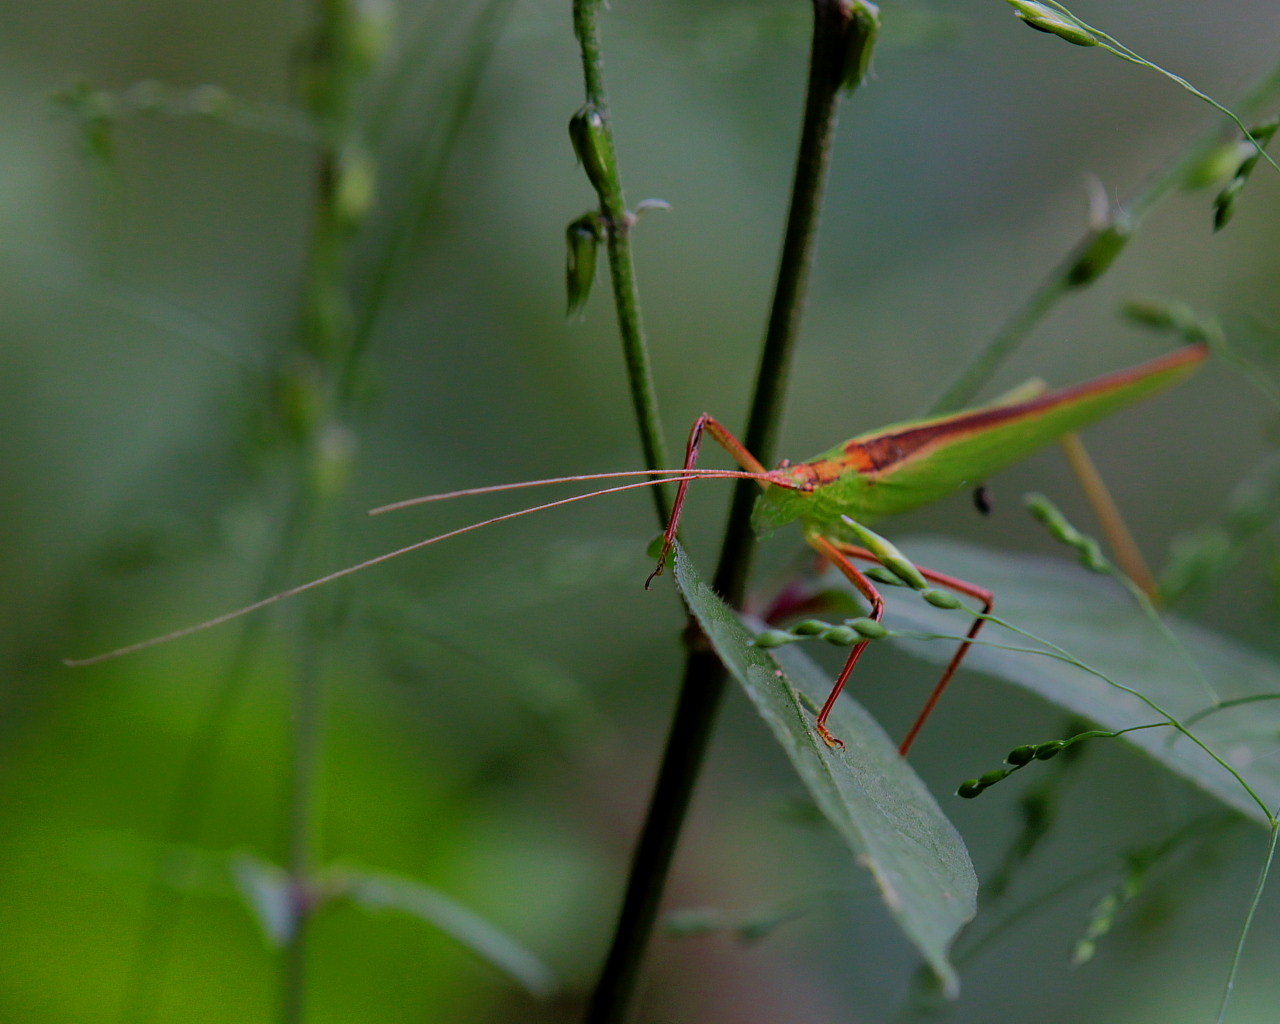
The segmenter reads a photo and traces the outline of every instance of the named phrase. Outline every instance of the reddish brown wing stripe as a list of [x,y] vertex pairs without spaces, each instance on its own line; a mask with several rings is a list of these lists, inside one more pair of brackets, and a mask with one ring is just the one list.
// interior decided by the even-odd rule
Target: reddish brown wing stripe
[[1026,418],[1032,418],[1059,405],[1068,404],[1082,398],[1120,388],[1143,378],[1202,361],[1208,353],[1206,345],[1193,345],[1156,360],[1075,386],[1048,393],[1022,403],[964,413],[901,431],[863,440],[851,440],[845,446],[849,467],[864,473],[882,473],[908,460],[928,453],[932,448]]

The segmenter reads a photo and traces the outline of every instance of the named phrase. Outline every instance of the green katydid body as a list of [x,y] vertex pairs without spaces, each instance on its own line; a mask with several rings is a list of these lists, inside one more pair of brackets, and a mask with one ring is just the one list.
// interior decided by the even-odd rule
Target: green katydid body
[[[754,480],[765,488],[753,512],[753,524],[761,533],[798,520],[810,545],[841,570],[870,605],[870,617],[878,622],[884,614],[883,598],[853,560],[878,562],[934,603],[954,607],[929,586],[933,583],[980,601],[985,614],[992,610],[993,594],[981,587],[913,564],[888,542],[862,524],[931,503],[962,487],[980,484],[991,474],[1059,438],[1170,385],[1194,371],[1209,353],[1204,345],[1193,345],[1148,363],[1056,392],[1027,387],[990,405],[970,411],[898,424],[855,437],[808,461],[767,470],[729,431],[707,414],[699,418],[691,431],[684,468],[674,472],[679,487],[657,566],[649,581],[659,574],[674,543],[688,487],[695,478],[735,477]],[[662,483],[661,476],[550,502],[465,526],[406,546],[289,589],[196,625],[69,664],[89,664],[145,649],[211,627],[404,554],[481,527],[602,494]],[[905,755],[984,622],[980,614],[971,627],[900,749]],[[378,512],[446,498],[552,483],[633,476],[647,471],[630,471],[483,487],[399,502]],[[824,723],[868,641],[856,643],[814,724],[819,735],[830,745],[841,745]],[[705,430],[743,466],[743,472],[695,469]]]
[[798,520],[808,533],[840,538],[849,536],[842,516],[865,523],[921,507],[964,487],[980,485],[988,476],[1073,431],[1171,385],[1193,372],[1209,353],[1204,345],[1191,345],[1159,359],[1081,384],[1016,402],[1005,401],[959,413],[898,424],[855,437],[803,463],[783,464],[775,471],[796,486],[767,485],[753,512],[753,524],[761,533]]

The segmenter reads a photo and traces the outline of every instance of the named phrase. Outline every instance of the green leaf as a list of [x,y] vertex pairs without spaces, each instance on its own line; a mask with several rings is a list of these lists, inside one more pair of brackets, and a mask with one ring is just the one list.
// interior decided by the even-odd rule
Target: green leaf
[[814,730],[814,716],[807,710],[800,693],[820,702],[830,687],[830,677],[794,646],[769,653],[756,647],[744,623],[701,580],[683,551],[677,549],[675,581],[721,660],[739,682],[783,748],[820,808],[851,848],[859,865],[870,870],[889,910],[952,996],[958,991],[958,981],[946,953],[957,932],[976,912],[976,878],[963,842],[925,787],[878,725],[851,699],[843,699],[830,720],[831,729],[845,742],[844,750],[829,749]]
[[[1149,698],[1186,723],[1217,700],[1226,701],[1263,694],[1280,694],[1280,665],[1231,638],[1166,613],[1164,619],[1180,645],[1171,644],[1115,579],[1092,573],[1069,561],[1006,553],[938,538],[914,537],[903,542],[901,548],[914,562],[990,588],[995,594],[995,614],[1015,626],[1052,641],[1079,660]],[[1161,717],[1137,698],[1074,665],[1043,656],[1005,651],[976,645],[964,666],[1019,685],[1109,730],[1159,721]],[[1262,801],[1273,809],[1280,805],[1280,759],[1275,758],[1280,732],[1280,699],[1226,708],[1191,724],[1192,731],[1246,779]],[[1170,728],[1129,733],[1121,738],[1233,808],[1265,823],[1263,810],[1234,777],[1187,738]],[[965,612],[942,612],[909,594],[890,591],[885,622],[893,629],[962,634],[970,621]],[[951,659],[953,642],[894,640],[925,661],[941,664]],[[1021,647],[1035,644],[992,623],[985,626],[980,639]],[[1187,660],[1179,645],[1195,659],[1199,673]]]
[[557,989],[554,976],[548,967],[529,950],[469,909],[435,889],[418,882],[389,875],[344,871],[339,874],[341,892],[353,903],[370,910],[394,909],[407,913],[445,932],[506,974],[535,996],[546,997]]

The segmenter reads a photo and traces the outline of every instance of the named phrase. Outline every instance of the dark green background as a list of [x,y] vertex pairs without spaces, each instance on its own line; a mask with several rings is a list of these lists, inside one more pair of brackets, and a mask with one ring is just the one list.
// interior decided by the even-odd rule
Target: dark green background
[[[0,609],[6,662],[0,710],[0,1021],[79,1024],[120,1019],[143,918],[146,887],[183,765],[229,660],[237,626],[103,667],[72,671],[58,661],[187,624],[252,599],[264,569],[277,456],[253,441],[260,382],[240,362],[268,361],[290,338],[307,237],[312,157],[305,144],[192,118],[137,117],[119,127],[114,161],[95,161],[50,93],[81,79],[111,89],[149,78],[180,87],[217,83],[243,99],[285,104],[305,5],[226,0],[0,2],[0,484],[4,498]],[[636,493],[494,528],[358,578],[330,681],[318,847],[323,861],[401,873],[437,887],[487,915],[546,958],[574,993],[590,984],[609,929],[677,681],[681,611],[670,584],[643,592],[653,509]],[[804,337],[787,405],[783,454],[802,458],[854,433],[919,413],[1080,235],[1089,173],[1122,198],[1213,121],[1211,111],[1161,77],[1023,29],[1000,1],[885,3],[876,75],[843,114]],[[593,202],[563,130],[582,95],[566,0],[515,3],[455,146],[424,237],[402,264],[374,345],[379,397],[364,420],[342,543],[349,560],[517,506],[524,499],[476,500],[365,522],[361,510],[408,494],[639,464],[611,307],[602,287],[578,323],[563,320],[562,229]],[[674,210],[644,217],[634,237],[665,427],[673,450],[698,412],[741,425],[773,273],[803,81],[808,16],[804,2],[616,2],[603,20],[619,153],[630,200],[661,196]],[[830,889],[840,894],[760,944],[660,936],[648,967],[639,1021],[887,1021],[913,973],[913,956],[834,837],[786,813],[799,788],[767,734],[732,693],[675,871],[670,907],[713,906],[732,914]],[[1165,874],[1088,967],[1072,972],[1067,955],[1108,875],[1045,907],[969,966],[954,1021],[1155,1022],[1210,1020],[1265,837],[1242,831]],[[212,799],[167,859],[171,897],[182,900],[168,955],[143,962],[164,1022],[272,1020],[277,958],[226,877],[231,855],[282,856],[292,614],[275,619],[229,718],[224,750],[200,770]],[[1234,320],[1277,318],[1276,174],[1260,169],[1228,231],[1210,235],[1207,193],[1176,197],[1151,220],[1104,283],[1061,306],[996,383],[1007,386],[1034,372],[1063,383],[1151,357],[1159,346],[1115,318],[1118,301],[1137,293],[1181,298]],[[1144,546],[1159,563],[1171,537],[1211,516],[1227,490],[1267,452],[1273,410],[1242,378],[1216,363],[1185,387],[1095,428],[1091,444]],[[321,1022],[573,1020],[573,1006],[538,1008],[492,969],[418,921],[335,908],[315,928],[310,1019]],[[1079,14],[1228,102],[1269,69],[1280,32],[1272,1],[1127,0],[1083,6]],[[1016,829],[1016,785],[964,805],[946,794],[1015,744],[1056,735],[1060,717],[1007,687],[966,677],[918,749],[917,765],[989,871]],[[1171,828],[1202,801],[1123,749],[1101,749],[1069,791],[1064,825],[1012,894],[1016,905]],[[404,2],[395,38],[405,70],[382,168],[387,198],[403,187],[426,125],[447,118],[477,16],[474,6]],[[996,518],[979,519],[963,495],[904,522],[898,532],[940,531],[1015,549],[1052,550],[1017,508],[1023,490],[1044,489],[1084,516],[1054,451],[995,480]],[[1275,648],[1265,542],[1208,605],[1213,623],[1260,646]],[[910,720],[929,682],[926,667],[877,650],[856,687],[894,734]],[[1234,1022],[1274,1020],[1277,917],[1268,899],[1246,961]],[[727,487],[696,490],[685,537],[693,557],[711,563]],[[795,565],[799,539],[787,533],[766,546],[760,579]],[[384,223],[355,251],[354,274],[366,274]]]

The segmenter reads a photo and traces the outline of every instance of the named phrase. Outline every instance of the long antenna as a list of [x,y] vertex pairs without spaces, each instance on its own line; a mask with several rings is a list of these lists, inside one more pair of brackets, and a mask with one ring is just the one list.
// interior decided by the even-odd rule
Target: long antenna
[[447,499],[562,483],[581,482],[637,476],[664,477],[652,483],[677,482],[682,479],[707,478],[744,478],[757,479],[788,486],[786,479],[767,474],[709,469],[688,468],[680,469],[623,471],[566,476],[477,487],[410,498],[371,509],[368,514],[372,516]]
[[[205,621],[100,654],[80,659],[64,659],[63,663],[71,668],[89,666],[149,649],[212,628],[339,579],[448,539],[505,521],[598,496],[688,479],[753,479],[782,484],[770,474],[725,470],[677,471],[680,475],[662,479],[634,482],[577,495],[490,518],[413,543],[303,583]],[[613,474],[599,474],[530,482],[526,484],[506,484],[414,499],[387,508],[463,495],[557,482],[637,475],[637,471]],[[651,471],[638,471],[645,476]]]

